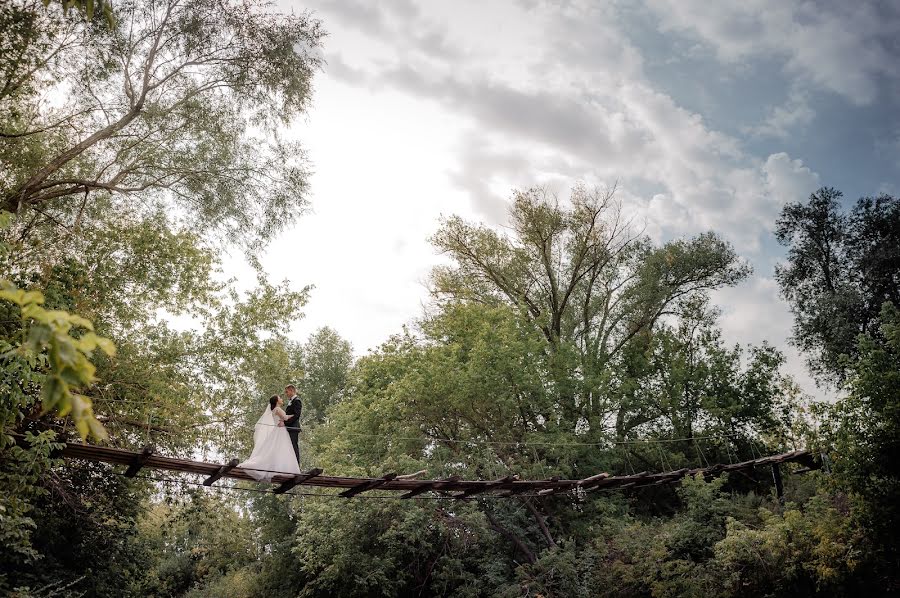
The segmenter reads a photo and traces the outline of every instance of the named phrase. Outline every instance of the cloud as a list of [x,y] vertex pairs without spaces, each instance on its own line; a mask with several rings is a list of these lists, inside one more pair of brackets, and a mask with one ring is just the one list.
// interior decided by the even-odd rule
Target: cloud
[[820,185],[820,176],[805,166],[801,160],[793,160],[784,152],[770,155],[762,168],[766,178],[766,187],[769,194],[774,203],[779,206],[789,202],[805,201]]
[[784,71],[802,78],[809,86],[834,92],[859,105],[872,103],[876,99],[880,78],[897,79],[900,74],[897,57],[896,37],[900,31],[900,8],[894,3],[832,2],[792,2],[781,0],[748,0],[740,3],[708,2],[701,0],[647,0],[648,5],[657,13],[662,31],[689,35],[712,47],[719,59],[726,63],[736,63],[758,57],[776,57],[782,59]]
[[900,125],[895,128],[885,131],[881,133],[874,143],[875,152],[877,156],[892,162],[896,168],[900,169]]
[[329,18],[329,22],[335,22],[358,31],[369,38],[397,45],[401,45],[406,49],[440,60],[452,60],[460,57],[460,52],[448,39],[445,26],[432,22],[425,17],[417,4],[409,0],[394,0],[384,3],[365,2],[361,0],[310,0],[308,7],[326,14]]
[[404,65],[386,71],[378,78],[384,83],[414,94],[439,101],[449,108],[467,115],[480,125],[494,132],[532,140],[536,142],[565,148],[569,151],[586,155],[602,155],[613,151],[611,134],[602,110],[592,105],[589,99],[543,91],[530,91],[516,88],[503,82],[478,79],[469,81],[448,77],[430,80],[417,70]]
[[786,140],[793,129],[810,124],[814,119],[816,112],[810,107],[807,95],[794,90],[790,95],[785,104],[778,106],[771,107],[767,116],[763,122],[753,127],[744,127],[743,132],[762,137],[773,137]]
[[451,171],[451,181],[472,194],[474,206],[492,222],[503,216],[506,193],[495,190],[505,182],[515,187],[528,186],[558,176],[577,180],[593,176],[608,184],[620,179],[630,188],[643,184],[664,190],[647,203],[649,222],[666,238],[713,228],[727,235],[744,251],[758,251],[781,202],[771,198],[787,196],[791,184],[799,188],[813,175],[809,170],[782,153],[764,163],[745,153],[739,140],[709,127],[700,115],[682,108],[670,97],[642,81],[626,81],[614,88],[550,91],[520,87],[504,81],[425,74],[405,64],[387,69],[374,77],[385,86],[436,102],[468,119],[477,135],[460,144],[460,165]]
[[362,69],[352,67],[344,61],[340,54],[335,53],[326,55],[326,74],[344,83],[354,86],[362,86],[370,83],[370,77],[368,72]]

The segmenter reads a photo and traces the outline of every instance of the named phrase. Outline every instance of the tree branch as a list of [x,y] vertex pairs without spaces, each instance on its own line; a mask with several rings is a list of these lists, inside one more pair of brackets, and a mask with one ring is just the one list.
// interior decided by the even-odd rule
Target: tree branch
[[494,516],[489,511],[485,510],[485,514],[492,530],[498,533],[510,541],[525,557],[529,564],[534,564],[537,560],[534,553],[519,537],[509,530],[501,526]]

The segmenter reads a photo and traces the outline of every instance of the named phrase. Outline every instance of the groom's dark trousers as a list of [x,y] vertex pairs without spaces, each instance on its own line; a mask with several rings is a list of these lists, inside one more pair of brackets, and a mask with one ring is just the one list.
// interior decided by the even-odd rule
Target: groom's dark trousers
[[295,395],[285,410],[285,414],[289,416],[285,421],[285,426],[289,434],[295,455],[299,463],[299,453],[298,440],[300,428],[299,427],[299,421],[302,411],[302,403],[299,397]]

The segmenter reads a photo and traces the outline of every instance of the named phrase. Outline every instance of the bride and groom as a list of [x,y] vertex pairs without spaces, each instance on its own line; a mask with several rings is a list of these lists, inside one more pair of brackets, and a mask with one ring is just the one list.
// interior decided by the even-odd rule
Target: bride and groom
[[254,446],[250,457],[237,466],[246,470],[247,474],[259,481],[271,481],[274,476],[280,474],[300,474],[298,439],[300,429],[299,421],[302,410],[302,403],[293,385],[287,385],[285,389],[288,405],[283,409],[284,400],[278,395],[272,396],[264,412],[255,425],[254,432]]

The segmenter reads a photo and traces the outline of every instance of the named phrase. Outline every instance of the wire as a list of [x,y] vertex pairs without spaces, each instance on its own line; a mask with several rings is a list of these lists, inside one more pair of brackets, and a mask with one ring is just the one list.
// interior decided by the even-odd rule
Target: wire
[[[695,443],[695,444],[702,459],[701,464],[702,467],[704,461],[707,468],[710,466],[708,461],[705,456],[705,455],[702,450],[701,444],[699,441]],[[699,440],[699,437],[696,439]]]

